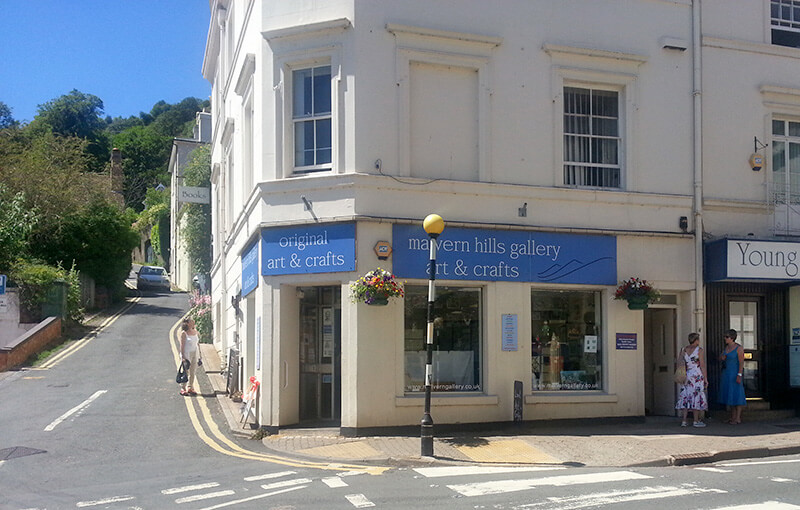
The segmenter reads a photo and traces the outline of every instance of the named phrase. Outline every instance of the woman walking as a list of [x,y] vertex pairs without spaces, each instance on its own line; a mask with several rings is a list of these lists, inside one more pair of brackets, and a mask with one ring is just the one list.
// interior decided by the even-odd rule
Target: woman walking
[[725,348],[719,359],[724,362],[724,368],[722,372],[719,396],[719,402],[727,407],[730,412],[730,417],[727,423],[735,425],[741,423],[742,408],[746,405],[742,371],[744,356],[744,349],[740,344],[736,343],[737,333],[735,329],[729,329],[724,336]]
[[185,396],[188,395],[197,395],[193,387],[195,376],[195,371],[200,358],[199,351],[199,334],[195,327],[195,321],[191,318],[185,318],[181,324],[182,331],[180,335],[180,349],[182,364],[187,365],[188,381],[181,384],[180,394]]
[[708,408],[706,396],[707,383],[706,370],[706,363],[704,351],[699,345],[700,337],[698,333],[689,333],[688,338],[688,345],[681,350],[678,356],[677,363],[686,363],[686,380],[682,387],[675,408],[682,411],[682,428],[687,426],[688,411],[692,410],[694,419],[693,427],[705,427],[703,420],[704,413]]

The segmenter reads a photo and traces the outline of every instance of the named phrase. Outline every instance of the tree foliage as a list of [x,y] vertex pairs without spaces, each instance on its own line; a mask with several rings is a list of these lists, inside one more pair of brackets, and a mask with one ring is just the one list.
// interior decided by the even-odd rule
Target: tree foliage
[[19,123],[13,118],[11,108],[4,103],[0,101],[0,129],[4,129],[18,126]]
[[28,253],[28,238],[36,224],[37,216],[35,210],[27,208],[23,192],[11,193],[5,184],[0,183],[0,273],[8,270],[16,259],[23,257]]
[[167,168],[171,151],[172,137],[160,134],[153,129],[145,126],[135,126],[113,136],[113,146],[119,149],[123,158],[124,186],[123,194],[127,206],[138,210],[142,209],[147,190],[160,184],[168,184]]
[[106,201],[96,200],[86,206],[65,216],[60,224],[41,229],[34,233],[33,254],[53,265],[70,265],[74,263],[79,270],[94,278],[96,283],[117,292],[121,291],[131,267],[131,251],[139,244],[139,236],[131,226],[135,217],[131,211],[125,212]]
[[109,154],[108,138],[104,131],[106,124],[102,117],[104,105],[102,101],[97,96],[83,93],[77,90],[73,90],[67,94],[39,106],[37,113],[29,128],[37,132],[48,131],[56,135],[67,137],[76,137],[86,141],[86,150],[91,159],[88,161],[91,171],[99,172],[103,170]]

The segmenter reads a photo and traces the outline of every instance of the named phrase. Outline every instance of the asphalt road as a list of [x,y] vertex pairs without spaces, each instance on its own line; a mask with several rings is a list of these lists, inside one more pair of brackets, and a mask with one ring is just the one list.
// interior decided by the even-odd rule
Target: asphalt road
[[210,510],[218,508],[287,510],[309,508],[342,509],[362,508],[533,509],[544,510],[593,508],[662,509],[666,504],[676,508],[736,509],[800,509],[800,456],[689,467],[606,469],[559,466],[518,467],[464,466],[395,467],[374,475],[355,469],[278,457],[257,440],[237,439],[212,425],[225,423],[213,394],[188,400],[179,395],[174,381],[175,361],[169,333],[189,305],[185,294],[145,293],[124,313],[104,326],[98,335],[72,344],[38,368],[0,374],[0,510],[81,508]]

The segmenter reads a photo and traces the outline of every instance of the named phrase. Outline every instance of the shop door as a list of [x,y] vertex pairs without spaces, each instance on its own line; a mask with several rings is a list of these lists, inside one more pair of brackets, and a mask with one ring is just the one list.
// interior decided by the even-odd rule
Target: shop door
[[300,418],[301,422],[334,422],[341,419],[341,331],[340,324],[341,314],[340,287],[304,287],[299,289],[302,294],[300,308]]
[[645,348],[645,365],[649,371],[645,379],[646,396],[645,401],[646,410],[650,415],[669,416],[675,416],[675,403],[674,362],[676,354],[675,321],[675,312],[671,309],[651,309],[646,311],[645,330],[646,337]]
[[762,335],[761,328],[760,311],[764,309],[760,298],[739,298],[728,301],[729,319],[730,328],[737,330],[737,342],[744,347],[744,364],[742,371],[746,397],[751,398],[762,398],[763,386],[763,352],[762,343],[759,339]]

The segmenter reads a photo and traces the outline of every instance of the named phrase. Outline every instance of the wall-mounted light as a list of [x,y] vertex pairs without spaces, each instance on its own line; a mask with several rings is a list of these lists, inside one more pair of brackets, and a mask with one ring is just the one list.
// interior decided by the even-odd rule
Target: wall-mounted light
[[688,230],[688,220],[687,216],[681,216],[679,219],[679,228],[680,228],[682,232],[686,233]]
[[522,207],[518,208],[518,216],[521,217],[526,217],[527,215],[527,203],[524,203]]

